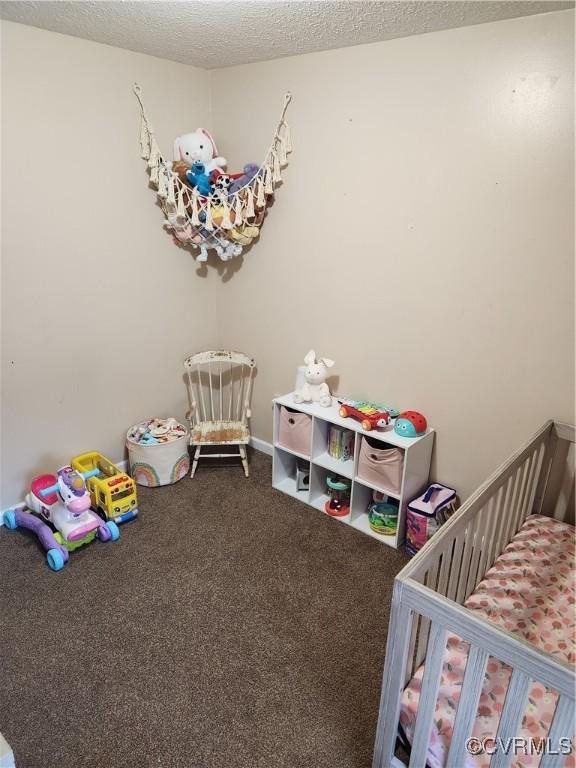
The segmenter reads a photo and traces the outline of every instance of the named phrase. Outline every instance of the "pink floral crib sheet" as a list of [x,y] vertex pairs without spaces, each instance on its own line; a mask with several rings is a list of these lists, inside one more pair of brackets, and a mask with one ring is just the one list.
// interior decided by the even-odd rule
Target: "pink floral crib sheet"
[[[521,636],[537,647],[564,661],[574,664],[576,659],[575,634],[575,576],[573,557],[576,540],[576,529],[572,526],[546,517],[534,515],[529,517],[466,602],[466,607],[491,622]],[[456,635],[449,634],[427,758],[429,768],[442,768],[446,761],[463,680],[469,645]],[[491,656],[488,662],[476,720],[472,735],[480,739],[496,736],[498,724],[511,674],[511,668]],[[519,736],[537,741],[547,736],[559,695],[535,681],[529,693],[528,702]],[[402,694],[400,724],[409,743],[413,739],[424,666],[422,664]],[[538,766],[541,758],[538,754],[513,756],[512,766],[525,768]],[[465,768],[488,768],[491,757],[486,754],[467,757]],[[576,766],[574,755],[568,755],[564,764],[568,768]]]

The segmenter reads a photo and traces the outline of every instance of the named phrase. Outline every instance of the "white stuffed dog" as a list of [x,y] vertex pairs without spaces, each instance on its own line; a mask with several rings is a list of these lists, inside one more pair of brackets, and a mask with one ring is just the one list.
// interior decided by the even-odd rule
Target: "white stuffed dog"
[[294,393],[293,399],[295,403],[310,402],[317,402],[319,405],[327,407],[331,405],[332,401],[329,388],[326,383],[326,379],[328,375],[328,369],[334,365],[334,361],[327,358],[321,358],[316,362],[315,350],[311,350],[304,359],[306,365],[305,376],[305,382],[301,389]]
[[174,161],[182,161],[191,167],[194,162],[199,161],[204,164],[206,174],[210,175],[216,168],[221,168],[226,165],[227,161],[224,157],[218,156],[216,145],[210,133],[205,128],[198,128],[195,132],[183,135],[175,139],[174,144]]

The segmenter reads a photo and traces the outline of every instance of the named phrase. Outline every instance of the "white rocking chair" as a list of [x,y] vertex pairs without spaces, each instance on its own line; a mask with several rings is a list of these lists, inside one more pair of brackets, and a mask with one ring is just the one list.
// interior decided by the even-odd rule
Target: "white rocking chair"
[[241,459],[246,477],[250,476],[249,471],[246,449],[250,439],[248,420],[251,416],[250,402],[255,361],[243,353],[221,350],[201,352],[190,356],[183,361],[187,377],[190,408],[186,415],[190,428],[190,445],[195,447],[190,478],[194,477],[203,446],[214,446],[219,445],[238,446],[238,453],[203,453],[202,458],[237,457]]

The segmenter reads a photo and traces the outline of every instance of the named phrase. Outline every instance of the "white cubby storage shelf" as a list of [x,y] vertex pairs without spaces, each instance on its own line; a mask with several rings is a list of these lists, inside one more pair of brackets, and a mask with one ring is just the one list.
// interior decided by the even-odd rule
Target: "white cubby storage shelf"
[[[346,517],[333,517],[335,521],[343,522],[384,543],[397,548],[403,545],[407,504],[425,490],[428,484],[434,436],[434,430],[429,427],[424,435],[414,438],[406,438],[394,433],[392,421],[385,429],[364,430],[354,418],[342,418],[339,414],[339,404],[333,396],[331,406],[324,407],[314,403],[295,404],[292,393],[274,399],[273,466],[272,486],[322,512],[328,497],[326,481],[327,475],[336,473],[352,480],[350,512]],[[402,477],[399,493],[377,486],[358,477],[358,465],[361,439],[363,435],[381,443],[383,448],[394,447],[401,449],[404,455]],[[280,410],[282,406],[310,416],[312,420],[309,454],[300,453],[283,446],[279,442]],[[375,533],[369,526],[368,509],[374,490],[380,491],[391,500],[398,502],[399,508],[398,528],[394,536]],[[328,432],[331,424],[355,431],[354,457],[344,462],[331,457],[328,452]],[[305,490],[297,490],[296,473],[298,461],[309,470],[309,487]]]

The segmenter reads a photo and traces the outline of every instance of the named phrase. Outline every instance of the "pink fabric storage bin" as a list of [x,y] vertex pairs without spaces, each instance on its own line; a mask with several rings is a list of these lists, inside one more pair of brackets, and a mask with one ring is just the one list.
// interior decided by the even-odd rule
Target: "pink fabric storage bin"
[[402,481],[404,454],[401,449],[393,447],[382,448],[377,442],[363,436],[360,445],[358,469],[358,478],[370,485],[396,493],[400,493]]
[[278,438],[278,442],[280,446],[308,457],[310,456],[311,444],[311,439],[312,417],[306,414],[294,411],[281,405],[280,412]]

